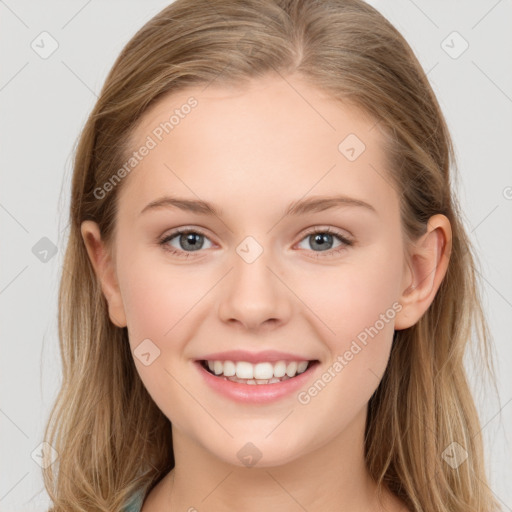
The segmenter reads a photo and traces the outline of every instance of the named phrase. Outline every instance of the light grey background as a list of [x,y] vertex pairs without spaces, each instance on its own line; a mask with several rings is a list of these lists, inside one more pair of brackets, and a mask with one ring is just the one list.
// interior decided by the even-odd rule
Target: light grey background
[[[1,229],[0,304],[2,355],[0,359],[1,392],[0,401],[0,512],[45,510],[49,501],[42,485],[41,470],[32,457],[42,440],[43,428],[61,380],[56,314],[58,282],[66,238],[72,154],[77,136],[118,53],[138,28],[169,3],[162,0],[119,1],[79,0],[46,1],[0,0],[0,128],[1,152],[0,223]],[[374,0],[369,2],[381,11],[406,37],[426,71],[440,102],[455,141],[461,178],[459,191],[468,231],[476,244],[482,264],[482,291],[496,349],[500,399],[480,393],[481,384],[472,376],[485,438],[491,487],[507,512],[512,509],[512,447],[512,334],[512,122],[512,6],[510,0],[461,1]],[[56,246],[57,253],[45,262],[41,246],[50,247],[44,236]],[[52,38],[59,44],[55,52],[45,59],[30,47],[32,43],[41,52],[51,50]],[[469,47],[460,56],[466,40]],[[39,35],[46,30],[52,37]]]

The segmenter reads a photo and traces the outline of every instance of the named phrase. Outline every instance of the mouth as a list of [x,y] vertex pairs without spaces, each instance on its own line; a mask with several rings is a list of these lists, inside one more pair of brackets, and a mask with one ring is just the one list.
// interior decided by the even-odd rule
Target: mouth
[[273,362],[263,362],[254,364],[246,361],[241,361],[197,360],[203,369],[218,379],[246,385],[276,385],[288,380],[293,380],[302,375],[311,372],[313,367],[319,364],[319,360],[299,361],[284,360]]

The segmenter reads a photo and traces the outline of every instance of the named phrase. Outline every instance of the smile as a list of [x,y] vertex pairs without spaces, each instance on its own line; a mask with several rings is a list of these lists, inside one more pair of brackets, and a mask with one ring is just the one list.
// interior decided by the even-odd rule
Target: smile
[[292,361],[262,362],[254,364],[246,361],[228,361],[211,360],[209,361],[202,361],[203,366],[212,374],[220,377],[224,377],[229,381],[252,385],[273,384],[278,383],[291,378],[306,371],[309,366],[315,361]]
[[319,360],[303,361],[282,360],[273,362],[250,363],[246,361],[214,360],[196,360],[194,363],[208,388],[218,395],[240,403],[255,404],[262,404],[271,402],[291,396],[302,388],[307,387],[321,367]]

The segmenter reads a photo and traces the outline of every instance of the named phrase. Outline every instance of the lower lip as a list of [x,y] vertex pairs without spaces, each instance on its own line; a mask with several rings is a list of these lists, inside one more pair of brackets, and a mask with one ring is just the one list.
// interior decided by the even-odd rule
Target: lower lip
[[205,369],[200,361],[195,361],[195,365],[197,366],[205,381],[213,390],[235,401],[246,403],[266,403],[278,400],[293,393],[303,386],[315,372],[319,366],[318,361],[309,366],[306,371],[294,377],[281,382],[269,384],[246,384],[238,383],[227,380],[223,377],[219,377],[212,374]]

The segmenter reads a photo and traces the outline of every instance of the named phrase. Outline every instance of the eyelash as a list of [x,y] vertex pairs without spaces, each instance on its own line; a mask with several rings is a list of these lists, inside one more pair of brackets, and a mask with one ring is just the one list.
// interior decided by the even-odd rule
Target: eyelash
[[[329,228],[314,228],[306,232],[300,242],[309,236],[317,234],[330,234],[337,238],[342,244],[338,248],[320,252],[312,251],[317,254],[313,258],[319,258],[335,256],[336,255],[348,247],[352,246],[354,242],[335,230]],[[195,251],[189,252],[170,248],[166,244],[177,236],[183,234],[197,234],[208,238],[206,234],[199,230],[195,229],[180,228],[160,239],[158,243],[168,252],[179,257],[184,257],[188,258]],[[183,256],[184,253],[187,256]],[[326,255],[323,254],[325,251]]]

